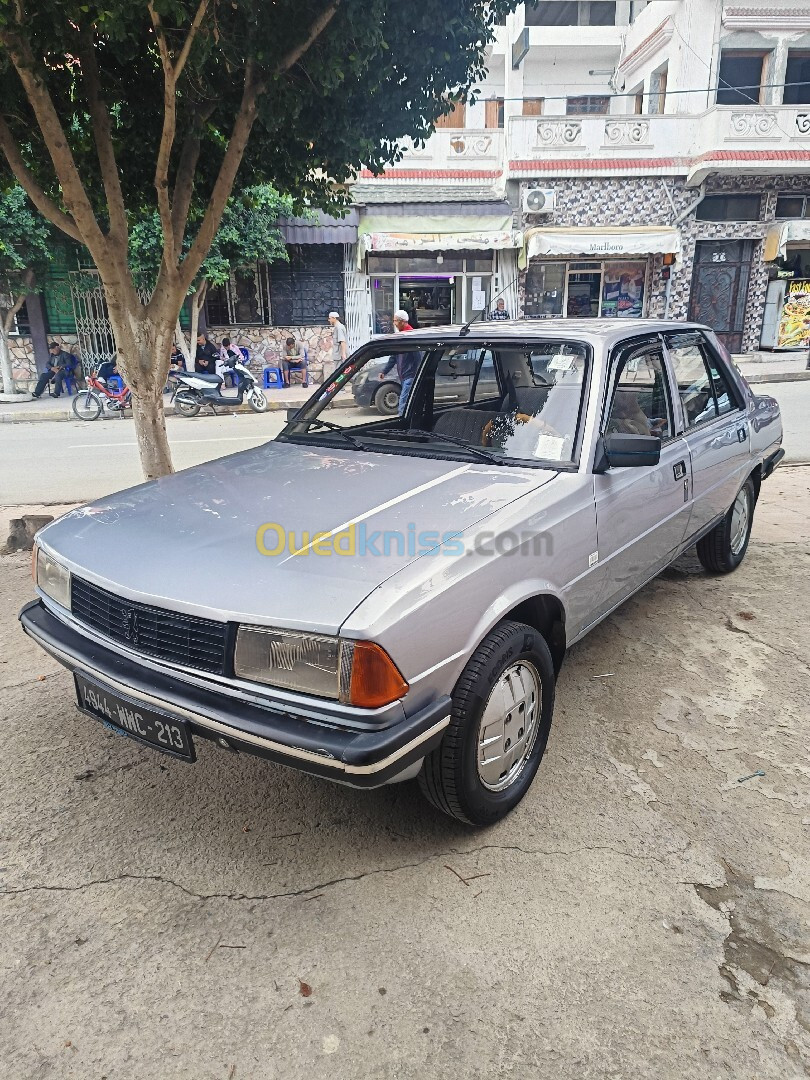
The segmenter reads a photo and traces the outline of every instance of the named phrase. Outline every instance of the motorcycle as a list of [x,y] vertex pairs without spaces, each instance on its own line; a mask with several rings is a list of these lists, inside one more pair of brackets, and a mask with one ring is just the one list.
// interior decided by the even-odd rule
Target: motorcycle
[[219,374],[210,374],[192,371],[172,370],[168,374],[174,382],[170,402],[178,415],[188,417],[196,416],[204,406],[209,406],[216,416],[216,406],[232,407],[241,404],[245,398],[249,406],[254,412],[261,413],[267,410],[268,402],[254,375],[244,363],[234,360],[229,365],[229,369],[235,374],[237,381],[237,394],[233,396],[223,394],[224,376]]

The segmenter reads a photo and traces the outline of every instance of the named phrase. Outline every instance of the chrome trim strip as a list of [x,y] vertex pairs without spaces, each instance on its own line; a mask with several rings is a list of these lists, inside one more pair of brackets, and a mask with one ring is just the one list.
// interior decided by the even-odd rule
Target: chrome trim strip
[[105,675],[99,675],[92,669],[71,655],[45,641],[25,627],[26,632],[49,654],[72,669],[79,669],[95,681],[111,686],[127,696],[136,698],[157,707],[162,711],[181,715],[210,730],[239,741],[245,742],[301,760],[328,766],[347,775],[372,775],[383,770],[442,730],[449,724],[451,717],[447,716],[407,744],[381,761],[365,766],[348,765],[327,755],[284,744],[234,728],[221,722],[140,691]]

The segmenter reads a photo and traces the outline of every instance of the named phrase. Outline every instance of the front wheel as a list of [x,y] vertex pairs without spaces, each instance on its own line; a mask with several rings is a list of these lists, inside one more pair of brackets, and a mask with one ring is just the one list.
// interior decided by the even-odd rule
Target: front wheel
[[81,420],[90,421],[96,420],[100,416],[103,407],[99,396],[94,392],[85,390],[80,392],[73,398],[72,409],[75,416]]
[[248,393],[247,397],[248,405],[254,412],[261,413],[265,412],[268,407],[268,402],[262,390],[255,384]]
[[746,553],[752,527],[755,502],[755,491],[753,482],[750,477],[739,491],[731,508],[722,520],[704,537],[696,544],[696,551],[699,559],[704,568],[711,573],[730,573],[740,565]]
[[174,402],[175,411],[178,415],[186,417],[195,417],[200,411],[201,405],[196,395],[188,391],[180,391],[175,395]]
[[373,401],[374,405],[381,414],[386,415],[396,415],[398,410],[400,391],[396,385],[389,383],[385,383],[376,390]]
[[440,745],[425,760],[419,779],[422,792],[433,805],[452,817],[476,826],[487,826],[499,820],[515,807],[531,785],[545,750],[552,718],[555,682],[552,657],[542,634],[526,624],[506,619],[490,632],[469,660],[454,690],[451,720]]

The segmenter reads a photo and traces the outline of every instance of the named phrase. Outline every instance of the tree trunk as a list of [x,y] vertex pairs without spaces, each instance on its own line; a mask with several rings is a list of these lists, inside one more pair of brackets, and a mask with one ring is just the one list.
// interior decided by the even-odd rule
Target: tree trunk
[[5,324],[5,319],[0,319],[0,370],[2,373],[2,389],[4,394],[11,395],[15,393],[11,361],[8,342],[7,330]]
[[145,308],[137,303],[131,311],[126,304],[117,305],[108,301],[108,308],[117,348],[117,364],[132,393],[132,407],[136,438],[141,465],[146,479],[150,480],[174,472],[165,423],[163,391],[167,380],[171,346],[174,338],[177,315],[182,298],[167,297],[159,310],[148,318]]

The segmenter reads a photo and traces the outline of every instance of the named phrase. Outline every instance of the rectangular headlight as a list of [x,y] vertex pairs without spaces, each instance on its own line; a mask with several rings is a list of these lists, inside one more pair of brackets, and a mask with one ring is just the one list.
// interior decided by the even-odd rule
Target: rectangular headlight
[[235,674],[239,677],[272,685],[277,687],[335,699],[339,697],[340,645],[339,638],[288,631],[240,626],[238,631],[234,662]]
[[36,582],[39,588],[48,596],[63,607],[70,610],[71,606],[71,575],[69,570],[40,548],[38,548],[36,559]]

